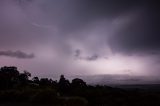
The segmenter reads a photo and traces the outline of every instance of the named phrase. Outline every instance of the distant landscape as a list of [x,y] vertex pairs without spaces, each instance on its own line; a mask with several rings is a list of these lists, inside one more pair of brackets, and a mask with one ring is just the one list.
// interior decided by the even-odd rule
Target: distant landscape
[[71,79],[75,78],[76,77],[84,79],[88,84],[94,85],[98,84],[105,85],[126,85],[141,84],[160,84],[160,77],[158,76],[138,76],[123,74],[105,74],[103,75],[88,75],[84,76],[86,75],[80,76],[81,75],[77,76],[67,76]]

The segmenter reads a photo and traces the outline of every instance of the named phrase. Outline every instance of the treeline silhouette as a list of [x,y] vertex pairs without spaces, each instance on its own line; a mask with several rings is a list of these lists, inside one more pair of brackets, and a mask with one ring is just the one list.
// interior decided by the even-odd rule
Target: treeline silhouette
[[[138,89],[130,90],[126,90],[117,88],[113,88],[108,86],[97,85],[93,86],[86,84],[86,82],[81,79],[77,78],[73,79],[71,82],[62,75],[60,77],[59,81],[55,81],[51,79],[34,77],[30,80],[31,75],[32,74],[27,71],[22,72],[24,73],[20,73],[17,68],[13,66],[9,67],[5,66],[0,68],[0,105],[3,106],[3,104],[5,104],[4,106],[18,106],[18,104],[23,103],[23,106],[30,106],[40,104],[46,106],[46,105],[61,106],[160,106],[160,90],[158,91],[145,91]],[[6,104],[6,103],[12,103],[7,105]]]

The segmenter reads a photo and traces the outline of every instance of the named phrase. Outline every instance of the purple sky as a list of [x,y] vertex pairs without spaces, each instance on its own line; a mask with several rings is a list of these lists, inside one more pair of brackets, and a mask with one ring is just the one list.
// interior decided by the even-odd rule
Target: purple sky
[[35,75],[46,77],[49,76],[59,76],[60,74],[75,75],[84,75],[107,74],[118,74],[141,75],[160,75],[160,39],[159,22],[160,16],[159,11],[159,4],[151,0],[113,0],[0,0],[0,66],[8,65],[7,66],[13,65],[19,67],[20,70],[27,70]]

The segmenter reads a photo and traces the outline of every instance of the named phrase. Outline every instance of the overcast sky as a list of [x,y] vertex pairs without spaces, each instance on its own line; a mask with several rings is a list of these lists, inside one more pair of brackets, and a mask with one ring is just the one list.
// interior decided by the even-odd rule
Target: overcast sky
[[0,66],[8,65],[7,66],[13,65],[19,67],[20,70],[27,70],[35,75],[46,77],[49,76],[59,76],[60,74],[75,75],[84,75],[107,74],[118,74],[141,75],[160,75],[160,22],[159,3],[152,0],[0,0]]

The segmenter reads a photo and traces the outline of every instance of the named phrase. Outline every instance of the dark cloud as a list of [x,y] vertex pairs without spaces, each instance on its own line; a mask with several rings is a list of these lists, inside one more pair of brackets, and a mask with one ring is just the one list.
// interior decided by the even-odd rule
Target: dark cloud
[[100,58],[97,54],[96,54],[89,56],[85,56],[83,55],[81,50],[80,49],[76,49],[78,50],[75,50],[75,55],[74,55],[76,58],[77,59],[89,61],[95,61]]
[[17,58],[22,59],[31,59],[35,57],[33,53],[32,54],[28,54],[24,52],[20,51],[13,51],[10,50],[6,51],[0,51],[0,56],[4,56]]
[[[48,0],[48,2],[41,2],[43,5],[39,8],[44,11],[45,16],[41,16],[39,20],[33,20],[37,23],[43,23],[51,25],[55,25],[58,28],[60,36],[53,35],[55,39],[60,39],[63,46],[63,42],[68,39],[78,39],[78,41],[82,40],[89,36],[94,36],[92,35],[82,34],[80,35],[78,34],[84,31],[89,31],[93,28],[101,25],[95,25],[92,23],[99,22],[105,20],[109,21],[109,23],[104,23],[105,25],[100,29],[94,29],[96,30],[100,30],[102,29],[107,30],[111,28],[111,22],[122,16],[122,20],[126,21],[123,16],[131,15],[127,18],[134,21],[132,21],[123,26],[119,25],[119,31],[112,35],[108,35],[108,32],[100,32],[96,35],[99,44],[96,44],[97,42],[93,42],[94,47],[89,47],[96,51],[101,45],[99,42],[103,42],[106,38],[107,45],[109,45],[111,49],[115,52],[119,52],[128,54],[143,53],[145,54],[146,52],[155,51],[160,48],[159,25],[159,19],[160,19],[158,2],[149,0],[120,0],[122,1],[116,0],[99,0],[101,1],[93,0],[78,0],[62,1],[56,1]],[[89,41],[86,46],[92,44]],[[36,1],[32,2],[36,4]],[[69,34],[73,32],[73,35]],[[42,20],[45,18],[45,21]],[[114,26],[113,29],[114,32]]]
[[91,61],[95,61],[100,57],[96,54],[95,54],[91,56],[88,56],[86,59],[86,60]]
[[[119,1],[117,0],[99,0],[101,1],[93,0],[65,0],[57,1],[49,0],[45,1],[39,0],[33,0],[29,2],[26,1],[28,0],[21,0],[20,4],[19,5],[23,7],[25,11],[29,11],[31,9],[26,7],[31,6],[31,8],[36,9],[40,10],[40,13],[27,14],[29,18],[31,18],[37,23],[41,23],[45,24],[54,25],[59,28],[60,28],[61,32],[67,34],[65,33],[75,32],[83,29],[90,25],[92,23],[96,21],[103,20],[107,18],[109,20],[111,20],[116,17],[129,11],[134,8],[139,6],[139,5],[143,4],[142,0],[136,0],[132,1],[124,0]],[[36,19],[37,17],[38,19],[38,20]]]
[[[57,1],[49,0],[45,1],[41,0],[20,0],[8,1],[2,0],[3,7],[1,7],[2,15],[2,19],[0,18],[2,22],[1,26],[2,31],[0,31],[0,36],[3,36],[1,40],[1,45],[7,45],[4,41],[8,40],[12,45],[18,46],[23,43],[24,46],[33,45],[40,42],[44,42],[50,39],[54,40],[53,42],[56,42],[55,46],[56,45],[61,46],[57,48],[65,48],[63,52],[68,52],[69,48],[66,48],[66,40],[70,39],[74,39],[83,40],[87,36],[91,36],[86,34],[78,34],[84,31],[88,31],[95,27],[99,26],[93,24],[93,23],[105,20],[111,22],[117,18],[124,15],[129,14],[138,14],[133,11],[142,11],[138,15],[134,22],[130,23],[124,27],[117,33],[110,37],[106,31],[102,35],[100,31],[97,36],[98,43],[103,41],[107,38],[107,44],[109,44],[111,49],[116,52],[132,53],[137,52],[142,52],[149,49],[155,49],[159,48],[159,31],[158,27],[159,13],[159,8],[158,4],[154,1],[146,0],[120,0],[122,1],[116,0],[99,0],[101,1],[93,0],[73,0],[65,1],[67,0]],[[105,30],[110,29],[110,23],[103,23],[109,25],[108,27],[105,26],[101,29]],[[95,49],[95,50],[101,46],[100,44],[96,44],[91,48]],[[55,35],[54,31],[54,27],[56,27],[58,31]],[[9,14],[13,12],[15,14]],[[31,44],[27,44],[28,41]],[[16,42],[18,40],[21,42]],[[59,45],[58,43],[62,43]],[[12,38],[12,40],[9,39]],[[51,42],[51,40],[48,41]]]
[[159,53],[160,49],[160,29],[159,31],[160,25],[160,20],[159,5],[158,1],[157,3],[153,0],[153,2],[144,2],[142,3],[146,5],[142,5],[141,9],[137,15],[133,22],[130,23],[124,27],[122,27],[120,31],[115,34],[115,35],[110,37],[108,40],[113,51],[118,52],[130,54],[134,54],[138,53],[143,54],[148,54],[151,52],[155,52]]

